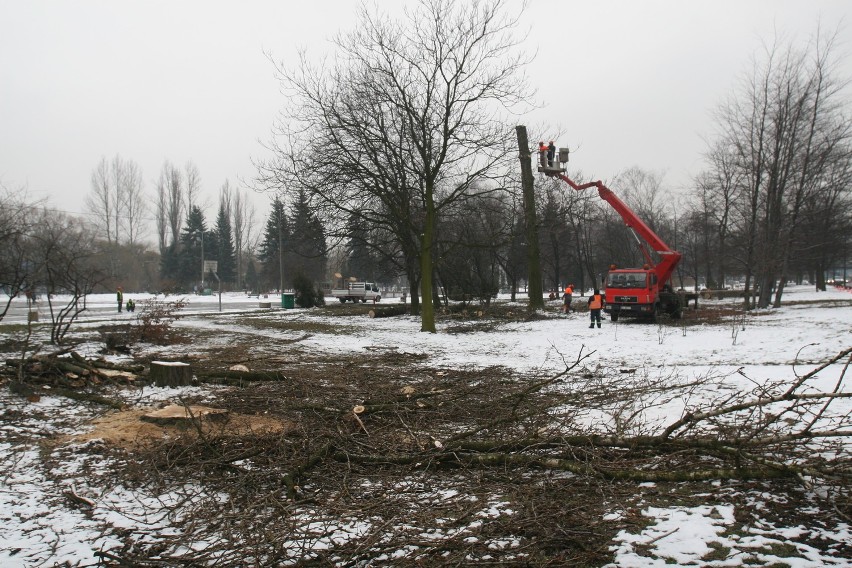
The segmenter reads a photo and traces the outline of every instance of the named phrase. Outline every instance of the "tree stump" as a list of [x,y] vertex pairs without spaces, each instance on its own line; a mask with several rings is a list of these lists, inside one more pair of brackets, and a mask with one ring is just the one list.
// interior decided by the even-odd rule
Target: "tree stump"
[[189,363],[158,361],[152,361],[151,363],[149,376],[156,386],[186,386],[191,384],[193,374]]
[[194,418],[195,420],[207,419],[214,421],[220,421],[227,418],[228,411],[224,409],[220,409],[196,405],[186,407],[178,405],[171,405],[164,408],[146,413],[141,416],[141,420],[162,425],[166,425],[185,424]]

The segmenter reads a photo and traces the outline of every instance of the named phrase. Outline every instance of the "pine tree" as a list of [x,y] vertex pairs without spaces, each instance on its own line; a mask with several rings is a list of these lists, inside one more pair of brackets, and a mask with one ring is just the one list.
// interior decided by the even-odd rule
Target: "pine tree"
[[203,214],[198,206],[193,206],[188,214],[181,234],[179,255],[180,263],[178,277],[179,282],[189,288],[200,281],[201,277],[203,255],[207,254],[203,247],[210,246],[212,239],[207,230]]
[[216,250],[216,259],[218,262],[218,276],[222,282],[231,284],[235,282],[236,278],[236,268],[235,254],[230,220],[224,205],[224,203],[220,203],[215,232]]
[[[284,210],[284,205],[279,196],[273,198],[272,207],[266,226],[263,240],[260,245],[258,257],[262,264],[260,277],[263,285],[272,288],[280,288],[282,277],[282,267],[280,261],[284,251],[290,239],[290,233],[288,220]],[[288,276],[285,269],[283,276]],[[287,281],[283,284],[286,288]],[[285,260],[284,269],[287,266]]]
[[256,270],[254,260],[248,259],[247,266],[245,278],[245,283],[248,289],[253,292],[259,292],[260,285],[259,278]]
[[303,275],[313,282],[319,282],[324,281],[327,257],[325,230],[319,218],[312,212],[305,192],[301,189],[298,194],[298,200],[294,206],[293,221],[289,250],[292,254],[288,255],[288,266],[292,275],[299,274]]

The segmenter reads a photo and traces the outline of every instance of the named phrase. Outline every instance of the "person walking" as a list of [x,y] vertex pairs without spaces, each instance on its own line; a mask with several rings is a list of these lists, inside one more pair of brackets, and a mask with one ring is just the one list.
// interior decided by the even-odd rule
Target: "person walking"
[[589,297],[588,302],[590,313],[590,324],[589,328],[594,328],[596,322],[598,328],[601,328],[601,311],[605,303],[604,297],[600,294],[599,289],[595,288],[593,294]]
[[118,312],[120,313],[122,312],[123,302],[123,296],[122,287],[119,286],[117,289],[116,298],[117,298]]
[[568,313],[574,311],[571,306],[572,302],[573,292],[573,284],[569,284],[569,285],[565,287],[563,297],[563,313],[567,314]]

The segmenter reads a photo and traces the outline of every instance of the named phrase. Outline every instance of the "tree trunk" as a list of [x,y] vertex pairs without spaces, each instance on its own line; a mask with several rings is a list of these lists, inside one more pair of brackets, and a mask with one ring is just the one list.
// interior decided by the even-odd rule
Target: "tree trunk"
[[152,361],[149,374],[150,379],[158,386],[186,386],[191,384],[193,375],[191,367],[188,363],[176,362]]
[[534,194],[534,184],[528,138],[525,125],[518,125],[516,129],[519,151],[519,158],[521,163],[522,185],[524,200],[524,211],[526,227],[526,233],[528,256],[528,283],[529,311],[543,310],[544,306],[542,282]]
[[433,236],[436,219],[436,214],[433,195],[433,182],[427,181],[426,185],[424,230],[421,240],[421,332],[436,333],[433,297],[433,277],[432,258]]
[[389,317],[399,315],[403,315],[407,313],[407,306],[403,304],[398,304],[396,305],[375,307],[368,312],[369,318],[378,318]]

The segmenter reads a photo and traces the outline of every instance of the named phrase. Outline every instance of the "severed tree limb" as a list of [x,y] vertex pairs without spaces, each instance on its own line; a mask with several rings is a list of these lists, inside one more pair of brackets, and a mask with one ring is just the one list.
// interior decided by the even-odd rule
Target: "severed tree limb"
[[[843,351],[828,361],[799,378],[789,390],[779,396],[763,397],[715,409],[710,411],[698,413],[687,412],[677,421],[668,426],[661,435],[664,439],[670,437],[675,431],[695,424],[704,420],[743,410],[767,405],[788,400],[794,400],[809,396],[794,393],[795,389],[802,385],[805,381],[831,365],[852,354],[852,347]],[[827,396],[824,394],[815,396],[820,397]]]
[[773,479],[797,477],[790,468],[765,467],[745,468],[740,467],[726,468],[709,468],[686,471],[680,470],[641,470],[624,467],[594,467],[586,463],[559,458],[512,453],[485,453],[471,454],[455,451],[450,451],[428,454],[369,455],[338,451],[331,455],[337,461],[367,464],[386,464],[431,467],[497,467],[535,467],[569,472],[586,477],[593,477],[611,481],[655,482],[704,481],[718,479]]
[[312,469],[331,453],[334,447],[332,442],[328,441],[316,452],[302,465],[291,471],[284,474],[281,479],[281,483],[286,487],[288,497],[292,500],[298,499],[298,485],[306,473]]
[[583,350],[586,346],[582,346],[576,360],[562,371],[544,380],[534,383],[530,386],[508,396],[507,399],[514,399],[514,403],[510,415],[495,419],[484,425],[471,430],[454,435],[444,441],[444,445],[449,445],[464,439],[469,438],[483,431],[490,430],[499,425],[515,421],[518,419],[517,410],[523,400],[528,396],[539,391],[563,378],[567,375],[574,369],[579,366],[581,362],[591,356],[596,351],[591,351],[583,356]]
[[276,371],[243,371],[221,370],[209,370],[199,369],[194,372],[195,376],[201,381],[217,384],[231,384],[239,386],[241,382],[261,382],[266,381],[275,382],[288,380],[288,377],[283,373]]

